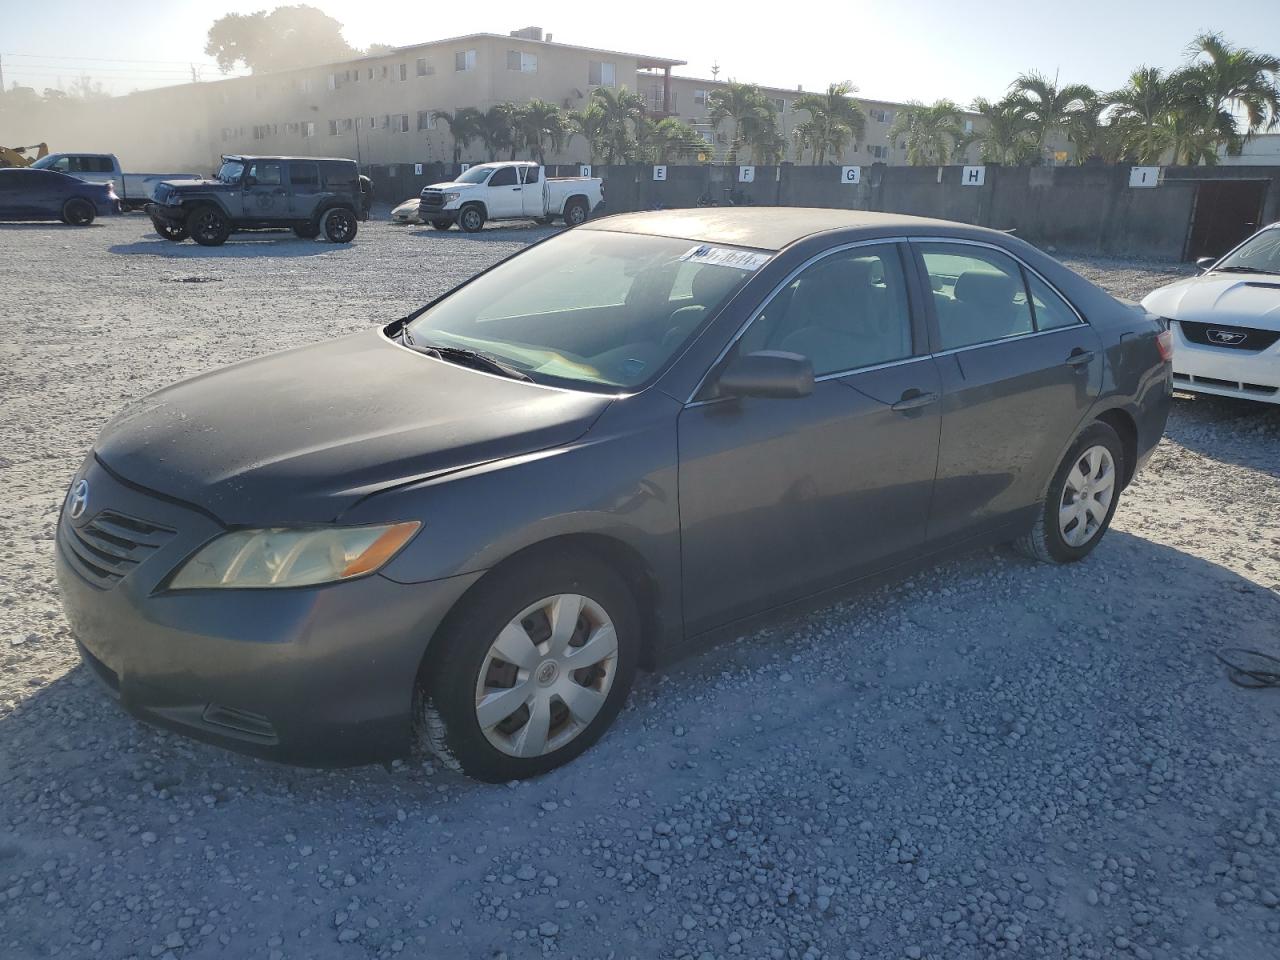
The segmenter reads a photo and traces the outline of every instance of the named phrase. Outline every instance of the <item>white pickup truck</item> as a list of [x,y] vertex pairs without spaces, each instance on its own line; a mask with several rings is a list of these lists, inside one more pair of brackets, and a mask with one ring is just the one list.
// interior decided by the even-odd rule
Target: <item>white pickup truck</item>
[[465,232],[478,232],[487,220],[535,219],[545,224],[562,217],[568,227],[583,223],[603,200],[602,179],[589,177],[547,178],[544,169],[535,162],[498,162],[472,166],[451,182],[433,184],[423,189],[420,195],[419,216],[439,230],[448,230],[455,222]]
[[166,174],[140,173],[123,173],[117,156],[109,154],[74,153],[52,153],[31,164],[35,168],[55,170],[88,182],[114,184],[116,194],[125,209],[139,209],[154,199],[152,195],[156,186],[165,181],[198,180],[202,178],[197,174],[186,173]]

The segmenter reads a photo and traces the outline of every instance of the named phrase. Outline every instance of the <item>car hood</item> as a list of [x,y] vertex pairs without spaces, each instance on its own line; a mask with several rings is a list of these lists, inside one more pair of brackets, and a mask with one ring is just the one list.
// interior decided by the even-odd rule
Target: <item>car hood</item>
[[479,185],[476,184],[457,182],[442,182],[428,185],[424,190],[470,190]]
[[376,330],[249,360],[163,388],[127,408],[104,428],[94,449],[99,460],[125,480],[203,508],[228,525],[329,522],[370,493],[470,465],[521,455],[569,443],[583,434],[611,401],[608,397],[540,386],[460,367],[401,347]]
[[1182,280],[1158,289],[1141,301],[1148,311],[1168,319],[1255,327],[1261,329],[1280,330],[1280,277],[1266,274],[1211,273]]

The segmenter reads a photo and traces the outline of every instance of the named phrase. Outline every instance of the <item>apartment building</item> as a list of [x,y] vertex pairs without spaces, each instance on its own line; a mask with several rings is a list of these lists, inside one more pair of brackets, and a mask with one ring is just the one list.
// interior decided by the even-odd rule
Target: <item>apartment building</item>
[[[403,47],[376,55],[306,68],[149,90],[69,109],[39,108],[34,116],[4,118],[15,142],[47,141],[60,150],[113,150],[130,167],[211,170],[221,154],[244,153],[340,156],[380,165],[452,160],[454,144],[446,127],[433,114],[466,106],[484,109],[501,102],[543,99],[573,111],[587,105],[595,87],[631,88],[643,97],[652,116],[678,116],[703,133],[714,159],[723,159],[729,150],[729,124],[715,128],[709,121],[709,94],[727,82],[671,75],[685,61],[558,42],[535,26],[506,35],[481,33]],[[903,104],[858,97],[868,116],[865,139],[844,152],[844,163],[906,163],[906,151],[886,136]],[[788,145],[787,159],[797,160],[793,131],[806,114],[793,106],[800,89],[762,88],[776,103],[780,130]],[[589,154],[581,138],[572,138],[549,162],[586,162]],[[463,161],[487,159],[477,141],[463,150]],[[965,114],[966,126],[981,124],[978,114]]]

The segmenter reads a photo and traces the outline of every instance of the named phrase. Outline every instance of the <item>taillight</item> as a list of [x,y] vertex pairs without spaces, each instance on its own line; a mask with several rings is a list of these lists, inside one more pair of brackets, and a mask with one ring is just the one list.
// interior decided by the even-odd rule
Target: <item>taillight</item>
[[1173,345],[1172,334],[1170,330],[1166,329],[1158,334],[1156,339],[1157,345],[1160,355],[1162,361],[1167,362],[1171,361],[1173,357]]

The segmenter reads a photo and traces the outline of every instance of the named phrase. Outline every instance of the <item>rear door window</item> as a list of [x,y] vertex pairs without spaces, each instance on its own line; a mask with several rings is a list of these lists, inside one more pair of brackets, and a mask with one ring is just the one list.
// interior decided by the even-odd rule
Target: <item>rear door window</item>
[[1034,318],[1037,330],[1048,330],[1071,326],[1081,323],[1080,319],[1067,302],[1037,276],[1026,271],[1034,314]]
[[289,166],[290,181],[295,192],[304,193],[313,193],[319,190],[320,179],[318,165],[314,162],[306,162],[292,161]]
[[1021,267],[1010,256],[988,248],[965,244],[926,243],[918,245],[932,289],[941,350],[950,350],[1034,332],[1034,322]]
[[540,172],[540,168],[536,166],[526,167],[524,181],[527,184],[535,184],[539,182]]

